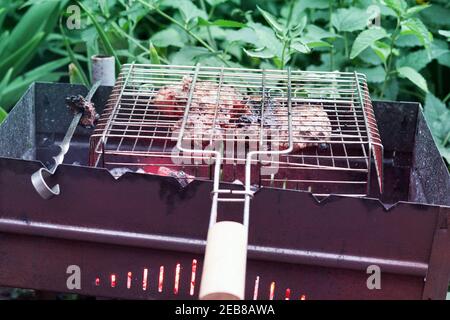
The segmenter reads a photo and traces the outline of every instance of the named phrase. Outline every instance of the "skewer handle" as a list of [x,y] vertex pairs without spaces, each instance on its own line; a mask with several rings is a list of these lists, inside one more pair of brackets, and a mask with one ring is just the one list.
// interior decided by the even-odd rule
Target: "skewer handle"
[[209,230],[208,235],[199,298],[202,300],[243,300],[245,292],[245,283],[247,252],[247,229],[243,224],[229,221],[223,221],[215,223]]

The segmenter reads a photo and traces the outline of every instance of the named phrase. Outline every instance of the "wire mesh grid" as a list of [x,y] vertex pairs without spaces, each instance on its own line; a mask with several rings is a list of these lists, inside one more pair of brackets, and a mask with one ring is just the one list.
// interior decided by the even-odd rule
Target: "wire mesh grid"
[[[368,93],[365,75],[348,72],[315,72],[295,71],[254,69],[130,64],[123,67],[108,102],[91,139],[90,163],[94,166],[139,168],[148,173],[159,173],[162,168],[180,170],[199,179],[211,179],[214,158],[207,150],[219,150],[223,156],[221,181],[244,181],[245,156],[252,150],[282,150],[288,148],[288,95],[291,103],[293,149],[291,153],[262,156],[252,160],[252,183],[262,186],[311,191],[316,194],[338,194],[367,195],[370,182],[371,157],[374,156],[381,189],[382,146]],[[186,149],[205,150],[204,153],[181,152],[176,146],[179,135],[183,145]]]

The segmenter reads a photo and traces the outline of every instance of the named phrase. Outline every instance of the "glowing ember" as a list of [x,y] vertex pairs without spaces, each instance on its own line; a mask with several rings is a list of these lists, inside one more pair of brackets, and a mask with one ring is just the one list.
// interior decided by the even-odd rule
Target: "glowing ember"
[[127,289],[130,289],[131,287],[132,277],[132,273],[130,272],[128,272],[127,277]]
[[116,276],[115,274],[111,274],[111,287],[115,288],[114,287],[116,286]]
[[142,288],[144,291],[147,290],[147,282],[148,274],[148,270],[146,267],[143,272],[143,279]]
[[160,266],[160,269],[158,283],[158,292],[163,292],[163,288],[164,274],[164,266]]
[[290,300],[291,291],[288,287],[286,290],[285,296],[285,300]]
[[194,294],[195,287],[196,273],[197,265],[197,261],[195,258],[192,262],[191,280],[190,285],[190,295],[193,296]]
[[174,294],[178,294],[179,290],[179,284],[180,276],[181,266],[179,262],[176,266],[175,273],[174,293]]
[[258,296],[259,286],[260,277],[258,275],[255,280],[255,283],[253,295],[253,300],[257,300]]
[[273,300],[274,299],[275,287],[275,282],[272,282],[270,286],[270,291],[269,300]]

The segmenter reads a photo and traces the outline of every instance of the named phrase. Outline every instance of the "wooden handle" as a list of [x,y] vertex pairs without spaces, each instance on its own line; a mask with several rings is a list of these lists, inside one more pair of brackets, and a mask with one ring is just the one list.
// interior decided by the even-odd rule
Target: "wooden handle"
[[208,231],[207,243],[204,261],[199,299],[204,300],[243,300],[245,291],[245,280],[247,253],[247,230],[241,223],[226,221],[216,223]]

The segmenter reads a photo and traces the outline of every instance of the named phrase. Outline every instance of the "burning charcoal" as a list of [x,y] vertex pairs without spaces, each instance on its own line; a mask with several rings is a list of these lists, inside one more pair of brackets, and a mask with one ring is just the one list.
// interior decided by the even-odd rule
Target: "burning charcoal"
[[83,96],[79,95],[77,96],[70,96],[66,98],[66,103],[71,112],[75,114],[82,112],[82,117],[79,123],[82,127],[89,128],[95,128],[95,122],[99,119],[99,115],[96,111],[93,103],[87,101]]

